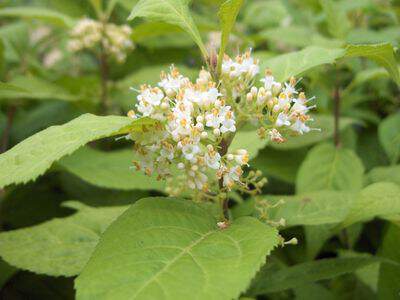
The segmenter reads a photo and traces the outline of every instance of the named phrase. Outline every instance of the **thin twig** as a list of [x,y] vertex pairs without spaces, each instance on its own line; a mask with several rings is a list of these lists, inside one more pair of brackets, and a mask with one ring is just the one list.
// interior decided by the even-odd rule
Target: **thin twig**
[[[233,139],[234,135],[232,135],[226,139],[222,139],[219,145],[219,149],[218,151],[221,157],[225,156],[227,154],[228,150],[229,147]],[[225,197],[226,198],[222,199],[222,210],[224,219],[227,220],[229,219],[229,210],[228,199]],[[219,187],[221,191],[224,187],[223,184],[223,178],[222,176],[219,180]]]

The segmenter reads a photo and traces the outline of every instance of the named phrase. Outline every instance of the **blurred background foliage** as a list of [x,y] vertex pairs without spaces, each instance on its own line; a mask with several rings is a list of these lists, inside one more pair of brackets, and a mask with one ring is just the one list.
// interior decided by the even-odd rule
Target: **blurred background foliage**
[[[106,105],[101,101],[102,82],[97,57],[90,52],[70,53],[66,47],[71,22],[84,17],[96,18],[96,12],[90,0],[3,0],[0,4],[0,119],[1,152],[5,151],[33,134],[50,126],[64,123],[86,112],[98,114],[124,114],[135,105],[135,94],[129,87],[137,88],[143,83],[156,83],[160,72],[173,63],[188,77],[194,78],[203,62],[195,43],[177,26],[137,19],[128,23],[127,18],[137,0],[105,1],[105,5],[115,4],[109,21],[118,24],[129,24],[133,31],[131,37],[136,46],[122,65],[109,61]],[[400,96],[398,87],[382,66],[364,58],[349,59],[329,64],[318,64],[302,73],[301,87],[307,94],[316,96],[315,125],[323,130],[280,145],[259,145],[250,165],[262,170],[269,180],[263,191],[264,195],[292,195],[323,190],[356,191],[371,183],[385,181],[400,185]],[[234,55],[251,47],[256,57],[269,62],[280,55],[314,47],[330,50],[352,44],[389,43],[397,48],[400,41],[400,2],[385,0],[251,0],[244,3],[227,51]],[[145,196],[163,194],[163,184],[129,171],[130,159],[129,143],[108,139],[94,143],[57,163],[49,172],[33,183],[9,187],[0,191],[0,230],[6,231],[36,225],[53,218],[71,215],[75,210],[62,206],[62,202],[73,199],[91,206],[112,206],[129,204]],[[298,246],[286,247],[274,252],[271,260],[262,271],[268,275],[293,265],[306,263],[319,258],[359,256],[363,253],[378,254],[400,262],[399,244],[400,217],[390,221],[376,220],[355,224],[335,234],[326,234],[326,226],[295,226],[285,229],[282,234],[288,237],[296,236],[300,242]],[[265,290],[255,294],[261,299],[399,299],[400,273],[398,266],[381,266],[377,262],[350,274],[345,271],[317,282],[311,281],[298,286]],[[0,260],[0,299],[74,299],[72,278],[53,278],[15,269]],[[212,50],[218,45],[218,8],[222,0],[195,0],[190,7],[207,49]],[[233,214],[245,214],[254,199],[246,199],[239,195],[232,195],[231,204]],[[328,183],[320,182],[309,174],[324,167],[332,177]],[[338,126],[335,130],[335,97],[340,97],[340,112],[336,114]],[[243,143],[257,144],[256,138],[243,134]],[[302,63],[296,57],[289,62],[294,65]],[[301,270],[292,276],[303,277]]]

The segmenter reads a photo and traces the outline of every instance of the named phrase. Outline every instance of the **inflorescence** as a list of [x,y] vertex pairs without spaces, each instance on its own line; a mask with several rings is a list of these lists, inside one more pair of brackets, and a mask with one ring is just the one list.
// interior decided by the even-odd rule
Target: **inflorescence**
[[126,25],[119,26],[111,23],[104,24],[98,21],[87,18],[84,18],[77,23],[70,33],[70,39],[68,43],[68,48],[72,53],[86,49],[93,49],[97,46],[101,45],[106,53],[112,57],[118,62],[121,63],[126,60],[127,53],[133,49],[134,45],[130,37],[132,33],[132,31],[130,27]]
[[[258,123],[258,135],[262,138],[268,138],[274,142],[283,143],[287,133],[302,134],[311,131],[307,123],[311,119],[307,112],[315,106],[308,106],[309,99],[296,89],[296,80],[292,77],[289,82],[283,84],[276,81],[269,69],[261,80],[255,80],[260,71],[258,60],[254,59],[249,51],[235,59],[225,56],[218,82],[215,81],[210,72],[202,68],[195,82],[184,76],[173,65],[168,74],[161,72],[161,80],[157,86],[142,85],[138,91],[136,111],[132,110],[127,115],[133,118],[141,116],[159,120],[156,132],[137,134],[133,133],[129,136],[135,141],[134,149],[138,159],[134,163],[136,168],[143,171],[148,175],[157,174],[159,178],[174,178],[174,185],[169,188],[170,194],[181,192],[178,182],[191,189],[209,193],[220,187],[228,192],[233,189],[243,190],[262,187],[266,180],[260,177],[260,172],[251,172],[247,177],[243,176],[243,169],[249,163],[249,152],[245,149],[227,150],[238,128],[248,121]],[[257,81],[262,83],[260,87],[255,86]]]

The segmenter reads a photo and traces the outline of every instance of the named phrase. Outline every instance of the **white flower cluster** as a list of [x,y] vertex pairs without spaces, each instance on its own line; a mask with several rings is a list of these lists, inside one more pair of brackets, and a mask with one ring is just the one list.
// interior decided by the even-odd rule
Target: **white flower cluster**
[[128,52],[134,48],[134,45],[130,37],[132,32],[131,28],[126,25],[119,26],[111,23],[103,24],[101,22],[87,18],[84,18],[77,23],[70,33],[70,39],[68,43],[68,49],[72,52],[76,52],[85,49],[92,49],[101,44],[106,53],[115,58],[117,62],[121,63],[125,61]]
[[307,132],[311,129],[304,123],[309,120],[307,102],[303,93],[296,92],[294,79],[283,85],[275,81],[268,70],[261,81],[264,85],[258,88],[254,86],[255,77],[259,72],[258,61],[252,58],[249,51],[233,60],[228,57],[223,60],[222,71],[219,83],[215,82],[210,73],[203,69],[194,83],[179,73],[175,67],[171,67],[170,73],[161,73],[161,80],[156,87],[142,85],[137,96],[136,113],[133,109],[127,115],[133,118],[141,116],[159,120],[157,130],[146,133],[133,133],[129,136],[136,142],[134,148],[139,158],[134,163],[137,169],[143,170],[148,176],[156,172],[161,179],[177,173],[184,174],[185,179],[184,184],[192,189],[208,192],[217,184],[229,190],[235,187],[248,187],[248,183],[259,189],[266,181],[256,182],[259,175],[255,176],[242,177],[244,166],[248,165],[249,157],[247,150],[241,149],[231,152],[227,149],[238,127],[245,121],[255,119],[261,126],[258,133],[262,136],[270,136],[271,141],[284,142],[281,132],[290,131],[300,133]]
[[[150,176],[155,170],[161,178],[173,173],[171,166],[175,166],[186,174],[187,186],[193,189],[208,191],[209,187],[209,176],[222,180],[224,186],[229,189],[239,180],[242,173],[242,166],[248,163],[248,154],[246,150],[238,150],[232,153],[220,155],[218,146],[224,135],[236,132],[235,114],[231,106],[227,105],[212,79],[210,73],[204,70],[200,71],[199,77],[194,84],[187,78],[181,75],[177,69],[172,66],[170,74],[162,73],[158,87],[143,85],[137,98],[137,111],[143,116],[147,116],[166,123],[162,130],[156,134],[152,133],[150,138],[145,135],[135,136],[135,149],[141,159],[136,164],[137,169],[143,170]],[[129,114],[132,118],[137,116],[132,110]]]

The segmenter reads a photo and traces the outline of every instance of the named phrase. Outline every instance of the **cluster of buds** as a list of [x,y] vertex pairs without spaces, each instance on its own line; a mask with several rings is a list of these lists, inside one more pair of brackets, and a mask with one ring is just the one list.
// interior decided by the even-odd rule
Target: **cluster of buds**
[[311,107],[306,106],[308,101],[303,93],[299,93],[295,88],[295,79],[283,84],[276,82],[268,70],[261,80],[263,86],[257,88],[254,83],[259,71],[258,62],[249,51],[233,60],[226,56],[222,65],[222,72],[217,83],[208,71],[202,69],[195,82],[184,76],[173,66],[168,74],[162,72],[160,81],[156,86],[142,85],[138,91],[136,110],[131,110],[128,114],[131,118],[148,117],[159,121],[156,130],[146,133],[132,133],[128,136],[135,141],[134,148],[138,158],[134,163],[136,168],[143,171],[148,175],[157,174],[160,179],[169,178],[179,178],[183,185],[197,191],[209,193],[221,188],[229,191],[234,188],[241,191],[253,189],[259,192],[267,180],[258,172],[250,172],[247,176],[243,176],[243,167],[248,165],[249,157],[248,151],[244,149],[229,150],[229,145],[237,129],[244,121],[255,120],[261,125],[259,132],[270,136],[271,141],[284,142],[283,132],[290,131],[302,134],[311,130],[305,123],[311,119],[306,115]]
[[130,37],[132,32],[131,28],[126,25],[119,26],[114,24],[108,23],[104,24],[98,21],[86,18],[84,18],[77,23],[70,33],[70,39],[68,43],[68,48],[72,53],[86,49],[92,49],[100,45],[108,55],[114,58],[117,62],[121,63],[125,61],[128,52],[134,48],[134,45]]
[[221,88],[226,94],[231,96],[235,104],[233,108],[239,112],[242,120],[250,120],[254,119],[261,125],[258,130],[258,134],[262,138],[268,137],[271,141],[281,143],[285,141],[284,135],[287,133],[299,134],[308,133],[311,129],[306,123],[312,120],[308,113],[315,106],[308,106],[308,104],[313,98],[307,99],[303,92],[299,92],[296,88],[297,83],[296,79],[292,77],[289,82],[281,83],[276,81],[269,69],[265,70],[265,76],[259,80],[263,84],[260,88],[255,85],[255,79],[259,72],[259,68],[258,61],[251,56],[251,52],[247,51],[245,54],[237,56],[235,60],[225,56],[222,66],[221,83]]

